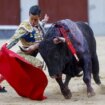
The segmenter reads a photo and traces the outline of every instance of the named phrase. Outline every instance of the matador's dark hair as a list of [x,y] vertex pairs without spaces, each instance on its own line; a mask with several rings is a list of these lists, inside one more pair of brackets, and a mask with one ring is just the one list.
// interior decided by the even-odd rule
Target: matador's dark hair
[[31,7],[29,11],[29,14],[36,15],[40,16],[41,12],[41,10],[39,6],[37,5],[35,5]]

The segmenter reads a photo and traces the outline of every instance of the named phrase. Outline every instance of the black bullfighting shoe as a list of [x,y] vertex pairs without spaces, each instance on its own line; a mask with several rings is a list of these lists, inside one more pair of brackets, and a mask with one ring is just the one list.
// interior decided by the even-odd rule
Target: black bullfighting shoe
[[0,87],[0,93],[3,93],[8,91],[4,88],[6,87],[2,87],[1,89]]

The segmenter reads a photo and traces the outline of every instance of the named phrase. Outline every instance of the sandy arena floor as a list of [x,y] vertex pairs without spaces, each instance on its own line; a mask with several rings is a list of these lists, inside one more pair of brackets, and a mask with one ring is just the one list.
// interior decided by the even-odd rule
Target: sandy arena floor
[[[8,91],[7,93],[0,93],[0,105],[71,105],[69,104],[74,105],[105,105],[105,67],[105,54],[105,37],[103,36],[98,36],[96,37],[97,45],[97,51],[99,59],[100,67],[100,75],[102,83],[102,85],[101,86],[97,86],[92,79],[92,85],[95,91],[96,95],[94,97],[88,98],[87,95],[86,91],[86,87],[82,79],[82,77],[80,78],[75,78],[71,79],[69,86],[69,87],[71,90],[72,94],[72,98],[68,100],[64,99],[64,97],[62,96],[59,88],[58,85],[55,80],[51,79],[48,75],[48,74],[47,70],[43,72],[45,72],[48,78],[49,83],[45,91],[45,95],[49,98],[45,99],[47,100],[41,101],[32,100],[18,96],[17,94],[11,86],[5,81],[1,84],[4,86],[5,86]],[[0,42],[0,46],[1,45],[7,41],[5,40],[1,40]],[[13,50],[17,50],[18,49],[14,47]],[[38,57],[40,57],[39,55]]]

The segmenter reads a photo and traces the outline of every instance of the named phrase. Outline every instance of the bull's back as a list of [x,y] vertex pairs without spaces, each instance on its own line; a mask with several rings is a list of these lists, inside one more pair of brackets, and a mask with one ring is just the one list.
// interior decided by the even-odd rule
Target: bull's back
[[83,34],[84,38],[86,39],[89,46],[89,47],[91,54],[97,53],[96,52],[96,40],[95,40],[93,32],[89,25],[83,22],[76,22],[77,25]]

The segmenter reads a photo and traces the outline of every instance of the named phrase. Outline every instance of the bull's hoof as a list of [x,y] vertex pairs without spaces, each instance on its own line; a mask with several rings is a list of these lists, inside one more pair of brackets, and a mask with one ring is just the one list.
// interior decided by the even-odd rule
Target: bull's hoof
[[98,80],[97,85],[101,85],[101,81],[99,81]]
[[67,89],[61,89],[61,91],[65,99],[71,99],[72,95],[70,90],[66,88]]
[[87,96],[90,97],[95,96],[95,93],[93,89],[92,88],[87,91]]
[[87,95],[89,97],[95,96],[95,92],[88,92]]
[[101,83],[101,81],[98,75],[94,75],[93,77],[97,85],[100,85]]
[[98,79],[95,81],[97,85],[101,85],[101,83],[100,79]]

